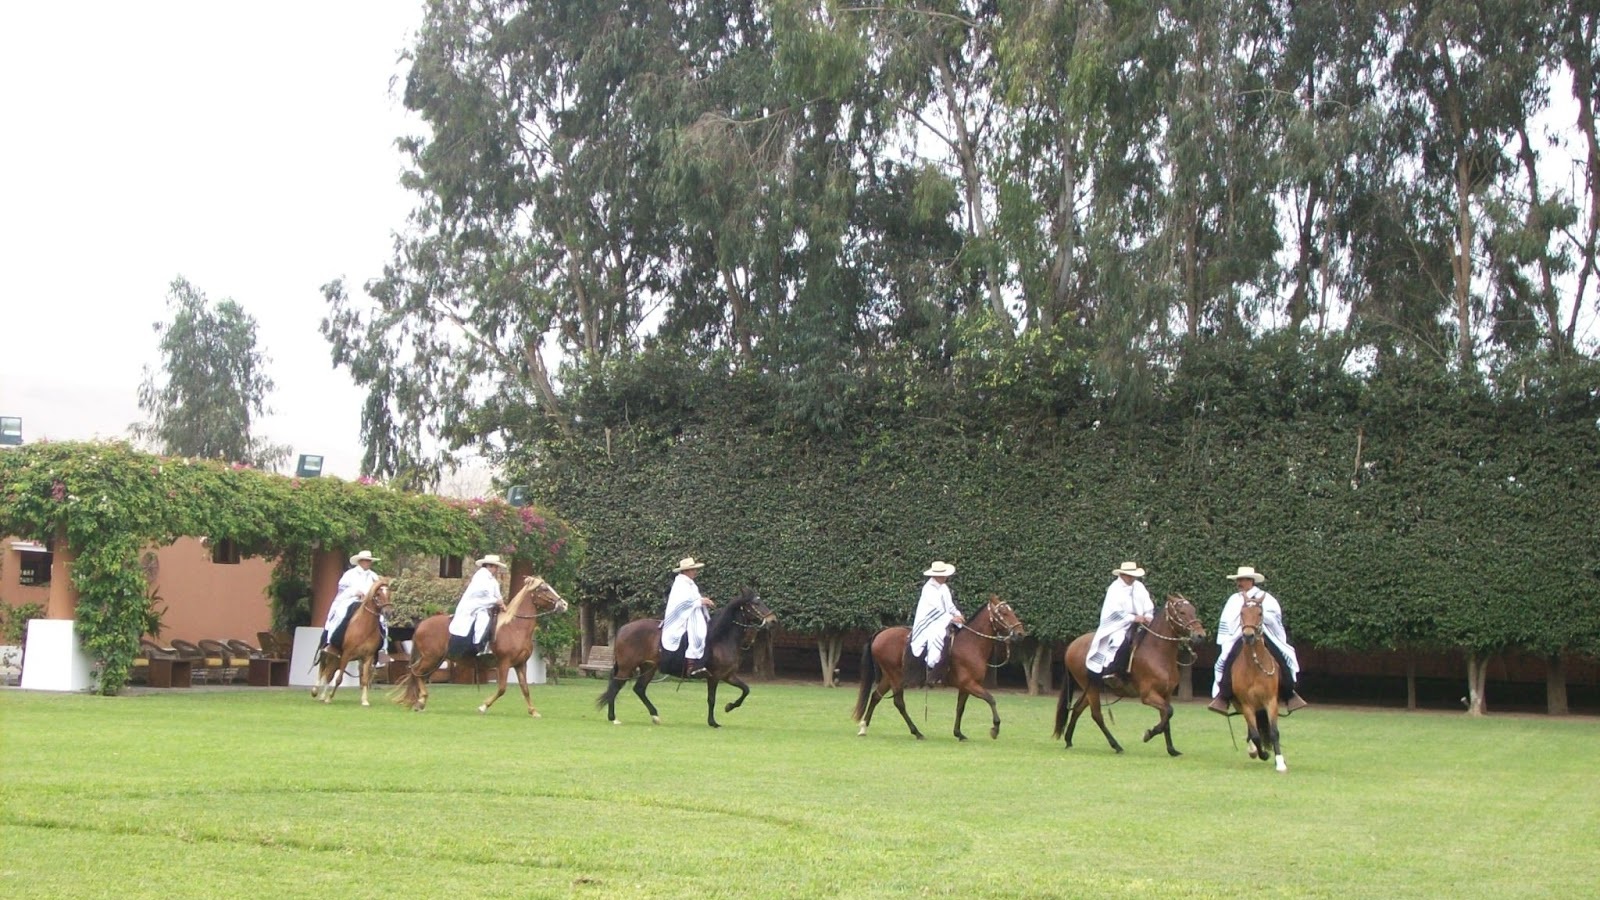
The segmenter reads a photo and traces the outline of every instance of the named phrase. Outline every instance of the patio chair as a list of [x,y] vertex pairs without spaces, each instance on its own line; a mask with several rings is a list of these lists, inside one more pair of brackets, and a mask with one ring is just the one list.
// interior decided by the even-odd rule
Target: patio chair
[[172,648],[179,658],[188,660],[191,664],[192,680],[198,683],[207,683],[210,672],[219,670],[221,666],[221,660],[216,660],[214,664],[205,651],[193,643],[178,639],[172,639]]
[[226,644],[218,640],[203,639],[198,642],[198,646],[206,655],[208,667],[214,665],[218,670],[223,682],[230,684],[237,680],[240,668],[248,668],[248,657],[238,655]]

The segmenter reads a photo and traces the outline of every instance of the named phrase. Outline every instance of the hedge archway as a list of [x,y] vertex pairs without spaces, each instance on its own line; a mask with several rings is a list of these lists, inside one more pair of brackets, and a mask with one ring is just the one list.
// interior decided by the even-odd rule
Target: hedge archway
[[124,443],[45,442],[0,452],[0,532],[34,540],[62,536],[74,552],[73,583],[79,594],[77,628],[85,651],[100,665],[100,691],[114,694],[125,684],[144,629],[148,581],[139,557],[144,548],[169,544],[180,537],[209,535],[234,541],[242,554],[278,559],[289,549],[360,545],[396,552],[461,555],[491,552],[527,561],[560,591],[574,591],[585,547],[582,537],[556,515],[536,506],[513,507],[499,499],[458,500],[398,491],[364,479],[353,482],[331,477],[299,479],[214,461],[168,458],[138,451]]

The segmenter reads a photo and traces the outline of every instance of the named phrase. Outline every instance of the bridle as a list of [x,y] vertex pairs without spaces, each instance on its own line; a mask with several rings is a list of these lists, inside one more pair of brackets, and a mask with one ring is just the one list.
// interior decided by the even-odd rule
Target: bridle
[[[1006,651],[1003,659],[998,663],[987,663],[989,668],[1001,668],[1010,662],[1012,644],[1025,628],[1007,601],[1002,601],[996,605],[985,604],[984,609],[989,612],[989,623],[996,633],[988,634],[978,630],[974,625],[961,626],[963,631],[984,639],[1001,644]],[[1016,622],[1015,626],[1001,616],[1002,611],[1010,614],[1010,618]]]
[[[1261,637],[1264,630],[1263,624],[1259,624],[1247,626],[1241,624],[1241,637],[1249,648],[1251,661],[1265,676],[1272,677],[1278,674],[1276,661],[1269,652],[1267,656],[1272,665],[1270,669],[1261,662],[1260,655]],[[1264,608],[1260,599],[1246,598],[1241,609],[1241,618],[1244,609],[1255,607],[1262,611],[1264,624]]]
[[[1140,628],[1145,634],[1166,642],[1178,644],[1179,665],[1191,665],[1198,659],[1191,643],[1203,634],[1198,617],[1191,603],[1179,594],[1163,606],[1163,623],[1175,631],[1182,631],[1173,635],[1164,634],[1155,630],[1148,624],[1140,624]],[[1187,618],[1180,622],[1171,614],[1175,605],[1181,602],[1187,609]],[[1190,659],[1186,661],[1181,658],[1185,650],[1189,651]]]
[[532,590],[535,596],[546,594],[554,598],[549,607],[542,610],[537,609],[531,615],[520,611],[511,614],[513,618],[527,620],[560,613],[565,611],[567,607],[566,603],[548,582],[542,582]]
[[733,611],[733,624],[738,628],[742,629],[743,636],[740,643],[741,650],[748,650],[753,646],[759,632],[767,628],[776,618],[769,610],[766,614],[755,618],[745,618],[746,613],[753,614],[749,607],[750,603],[757,602],[760,598],[752,595],[751,600]]
[[[392,609],[393,603],[389,596],[389,585],[384,583],[371,593],[370,597],[364,597],[358,611],[367,613],[375,617],[381,618],[385,610]],[[385,602],[378,604],[377,599],[380,595],[384,598]],[[367,606],[369,601],[373,603],[372,607]]]

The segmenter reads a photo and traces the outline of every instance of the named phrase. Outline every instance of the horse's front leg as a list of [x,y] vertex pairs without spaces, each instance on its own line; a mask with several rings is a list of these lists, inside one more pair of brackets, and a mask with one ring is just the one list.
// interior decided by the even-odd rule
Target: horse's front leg
[[1237,705],[1242,716],[1247,724],[1247,756],[1251,759],[1261,758],[1265,760],[1265,752],[1261,745],[1262,736],[1258,723],[1257,710],[1242,701],[1238,701]]
[[739,688],[741,692],[739,696],[733,701],[726,704],[724,712],[730,712],[741,706],[748,695],[750,691],[749,685],[736,674],[732,674],[723,679],[728,684]]
[[646,692],[653,670],[645,669],[635,681],[633,690],[648,710],[653,724],[660,724],[659,712],[647,696]]
[[707,701],[708,713],[707,724],[713,728],[721,728],[715,719],[716,695],[719,679],[708,670],[706,678],[707,682]]
[[373,677],[375,657],[367,657],[362,660],[359,678],[361,690],[361,706],[370,708],[369,693],[370,685]]
[[530,717],[535,718],[542,718],[541,714],[537,711],[531,700],[531,695],[526,673],[526,663],[514,669],[520,689],[525,701]]
[[1178,756],[1182,754],[1174,748],[1171,735],[1170,724],[1173,708],[1169,700],[1157,692],[1149,692],[1143,698],[1142,703],[1157,710],[1160,717],[1158,723],[1147,731],[1143,737],[1143,742],[1148,742],[1158,734],[1164,735],[1167,751],[1170,756]]
[[893,701],[894,705],[901,715],[913,735],[918,740],[926,739],[909,715],[904,702],[904,692],[902,687],[896,687],[893,692]]
[[497,676],[497,689],[493,696],[479,706],[478,710],[481,714],[486,712],[505,693],[508,683],[508,671],[510,667],[509,662],[503,657],[498,659]]
[[1281,747],[1276,694],[1268,704],[1266,715],[1268,726],[1268,735],[1273,749],[1276,772],[1285,773],[1287,768]]

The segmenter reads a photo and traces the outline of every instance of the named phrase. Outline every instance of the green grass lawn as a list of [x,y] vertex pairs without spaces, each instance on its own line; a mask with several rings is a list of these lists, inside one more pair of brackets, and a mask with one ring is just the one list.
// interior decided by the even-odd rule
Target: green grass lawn
[[[1584,896],[1600,891],[1600,721],[1313,709],[1284,722],[1287,775],[1234,750],[1226,722],[1197,705],[1181,706],[1174,721],[1180,759],[1138,739],[1155,714],[1124,703],[1112,727],[1129,752],[1116,757],[1085,717],[1072,751],[1048,737],[1055,699],[1001,695],[1002,736],[988,740],[986,707],[969,705],[965,745],[950,738],[954,694],[929,693],[928,741],[916,743],[886,703],[864,739],[849,720],[854,691],[761,683],[718,732],[704,726],[704,687],[654,686],[664,723],[654,727],[630,693],[619,699],[620,728],[591,707],[599,682],[574,680],[534,690],[543,718],[531,721],[511,695],[486,717],[475,713],[479,688],[438,686],[424,715],[383,703],[363,710],[352,693],[324,708],[299,691],[246,689],[106,698],[0,692],[0,893],[7,897],[328,896],[1098,896]],[[908,702],[921,721],[923,696]]]

